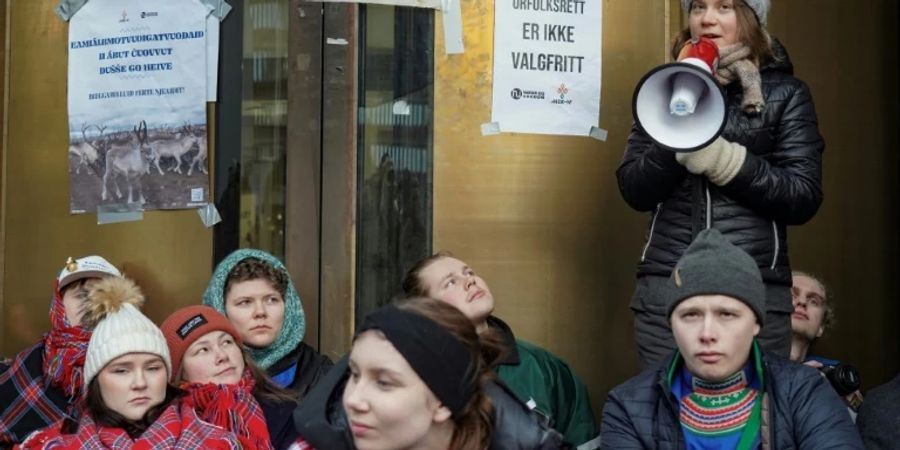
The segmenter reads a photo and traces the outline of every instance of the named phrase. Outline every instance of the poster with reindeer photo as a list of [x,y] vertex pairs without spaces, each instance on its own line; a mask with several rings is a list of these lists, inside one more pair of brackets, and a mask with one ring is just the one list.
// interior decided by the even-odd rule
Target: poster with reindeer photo
[[208,203],[208,192],[206,100],[207,90],[206,29],[210,8],[198,0],[90,0],[70,19],[68,53],[68,76],[70,213],[94,213],[99,205],[141,207],[145,210],[194,208]]

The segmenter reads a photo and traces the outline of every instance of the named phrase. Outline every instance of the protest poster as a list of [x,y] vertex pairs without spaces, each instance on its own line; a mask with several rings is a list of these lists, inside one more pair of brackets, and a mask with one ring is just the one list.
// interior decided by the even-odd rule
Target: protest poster
[[594,0],[496,0],[495,5],[494,55],[492,108],[492,122],[498,125],[501,132],[571,135],[586,135],[598,124],[600,100],[602,2]]
[[309,1],[313,1],[339,3],[356,3],[373,4],[395,6],[418,7],[437,9],[444,9],[445,2],[455,0],[306,0]]
[[207,168],[207,134],[206,111],[207,85],[207,21],[211,8],[198,0],[90,0],[70,19],[68,53],[68,76],[70,213],[95,212],[98,205],[141,204],[143,210],[192,208],[206,204],[209,199],[209,179]]

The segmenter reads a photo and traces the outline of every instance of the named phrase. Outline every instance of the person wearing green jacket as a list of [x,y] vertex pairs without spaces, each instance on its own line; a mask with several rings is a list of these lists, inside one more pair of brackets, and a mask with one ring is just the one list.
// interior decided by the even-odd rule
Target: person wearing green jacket
[[427,296],[449,303],[464,313],[475,325],[478,332],[493,329],[503,336],[506,346],[507,354],[495,369],[499,379],[515,393],[521,401],[534,410],[547,417],[553,427],[564,435],[566,441],[581,450],[599,448],[598,432],[591,407],[586,386],[566,363],[550,352],[533,344],[517,339],[508,325],[500,319],[492,315],[494,308],[494,298],[486,282],[465,263],[445,252],[441,252],[417,262],[407,273],[402,284],[404,294],[411,296]]

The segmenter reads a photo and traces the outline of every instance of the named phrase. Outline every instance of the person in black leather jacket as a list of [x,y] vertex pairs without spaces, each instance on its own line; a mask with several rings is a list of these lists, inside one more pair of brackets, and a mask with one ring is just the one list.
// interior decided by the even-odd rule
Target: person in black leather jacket
[[490,369],[490,362],[500,356],[499,338],[476,334],[474,325],[455,308],[437,300],[420,297],[389,305],[368,315],[356,335],[351,353],[339,361],[329,373],[308,394],[294,413],[294,423],[301,438],[292,448],[330,450],[421,448],[439,450],[472,450],[553,449],[564,448],[562,436],[500,384]]
[[754,258],[767,285],[766,326],[758,337],[763,348],[786,357],[790,351],[791,271],[788,257],[786,227],[805,223],[815,215],[822,201],[821,173],[824,144],[818,130],[815,110],[808,86],[793,76],[793,67],[783,46],[765,31],[769,0],[682,0],[683,9],[689,14],[689,25],[676,39],[672,55],[676,57],[685,42],[693,38],[708,37],[719,46],[721,63],[716,77],[723,83],[726,103],[726,122],[721,136],[707,147],[692,153],[674,153],[657,145],[636,125],[628,138],[625,154],[616,174],[623,199],[635,210],[652,212],[646,241],[640,253],[636,287],[630,305],[635,317],[635,331],[642,367],[649,367],[675,349],[671,333],[662,311],[660,290],[681,255],[700,230],[713,227]]

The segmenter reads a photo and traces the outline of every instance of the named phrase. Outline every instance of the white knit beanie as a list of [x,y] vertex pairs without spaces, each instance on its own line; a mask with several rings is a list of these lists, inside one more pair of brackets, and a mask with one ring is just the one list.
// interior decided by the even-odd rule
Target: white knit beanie
[[131,280],[124,278],[108,278],[100,281],[89,290],[85,316],[89,322],[96,322],[88,346],[83,374],[85,386],[89,385],[92,380],[105,366],[118,357],[131,353],[147,353],[159,355],[163,360],[170,375],[172,371],[169,350],[161,330],[151,321],[139,311],[138,307],[142,305],[144,298],[139,289]]
[[[770,7],[770,0],[743,0],[754,12],[761,26],[764,27],[767,25],[767,17]],[[681,0],[682,7],[685,13],[690,13],[690,8],[693,0]]]

